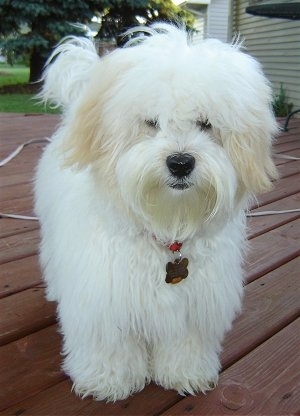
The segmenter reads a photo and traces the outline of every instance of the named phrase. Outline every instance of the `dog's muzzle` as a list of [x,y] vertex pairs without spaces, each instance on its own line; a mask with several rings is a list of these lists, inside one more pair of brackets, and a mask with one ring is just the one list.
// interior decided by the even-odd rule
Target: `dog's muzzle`
[[180,190],[189,188],[192,184],[187,180],[187,178],[193,170],[195,166],[195,158],[191,155],[187,153],[174,153],[176,154],[169,155],[166,160],[167,167],[172,175],[173,179],[169,182],[169,186],[175,189],[179,189]]

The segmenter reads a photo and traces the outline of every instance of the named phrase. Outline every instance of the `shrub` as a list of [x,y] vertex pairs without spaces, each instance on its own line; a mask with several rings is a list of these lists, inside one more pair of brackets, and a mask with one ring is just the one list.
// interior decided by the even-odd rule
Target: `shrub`
[[273,109],[276,117],[284,117],[288,115],[292,110],[293,106],[293,103],[289,102],[289,99],[285,88],[284,88],[282,83],[281,82],[279,93],[275,95],[273,102]]

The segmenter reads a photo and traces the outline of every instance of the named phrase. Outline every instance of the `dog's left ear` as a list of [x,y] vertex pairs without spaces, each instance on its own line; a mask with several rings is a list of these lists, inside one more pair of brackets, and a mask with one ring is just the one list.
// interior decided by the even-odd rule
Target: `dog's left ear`
[[220,132],[222,137],[223,145],[235,168],[239,178],[241,192],[245,191],[252,194],[257,194],[265,192],[271,189],[273,180],[278,178],[277,170],[272,159],[272,143],[273,139],[278,132],[278,127],[271,107],[272,97],[272,92],[268,82],[264,76],[259,65],[253,58],[242,53],[238,68],[234,77],[239,80],[238,91],[232,88],[235,94],[228,106],[230,109],[231,118],[227,127]]
[[224,142],[224,147],[232,162],[238,174],[240,180],[240,184],[248,193],[257,194],[265,192],[271,189],[273,180],[278,178],[278,174],[271,155],[271,133],[266,125],[259,128],[251,128],[248,132],[238,133],[234,133],[234,132],[227,136]]

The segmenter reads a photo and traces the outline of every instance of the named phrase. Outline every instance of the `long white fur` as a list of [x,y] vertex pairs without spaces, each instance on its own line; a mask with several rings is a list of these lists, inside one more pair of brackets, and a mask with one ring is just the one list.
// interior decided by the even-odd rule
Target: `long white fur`
[[[64,341],[64,369],[74,382],[74,390],[82,396],[91,395],[98,400],[118,400],[140,390],[151,380],[169,389],[176,389],[180,394],[204,392],[216,385],[220,368],[219,355],[223,338],[240,308],[243,289],[243,261],[245,245],[245,210],[250,197],[269,188],[276,173],[271,157],[271,145],[276,126],[270,107],[271,91],[258,63],[236,47],[213,40],[205,40],[199,45],[191,45],[184,30],[165,25],[154,25],[149,34],[133,46],[118,50],[100,59],[90,41],[73,39],[60,45],[54,55],[58,55],[46,71],[42,97],[64,108],[63,121],[41,158],[36,175],[36,210],[41,222],[41,261],[47,286],[47,298],[58,302],[58,314]],[[169,187],[176,180],[167,169],[166,157],[177,152],[189,153],[195,157],[195,168],[187,180],[191,187],[181,191]],[[166,263],[173,258],[166,245],[177,240],[183,242],[182,255],[189,259],[189,277],[175,285],[165,283]],[[198,128],[199,120],[211,122],[212,128],[205,130]],[[159,127],[153,128],[147,120],[156,120]]]
[[[49,102],[55,107],[65,107],[70,103],[75,100],[82,91],[82,89],[90,78],[90,72],[94,63],[98,61],[97,53],[93,42],[85,38],[81,38],[70,36],[62,41],[53,52],[48,59],[46,63],[46,68],[43,74],[41,81],[45,81],[42,92],[38,97],[42,98],[44,101]],[[55,60],[55,65],[52,64]]]

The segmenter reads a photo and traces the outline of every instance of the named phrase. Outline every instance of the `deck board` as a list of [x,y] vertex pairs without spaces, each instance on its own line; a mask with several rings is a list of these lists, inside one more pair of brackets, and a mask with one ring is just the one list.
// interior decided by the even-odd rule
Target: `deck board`
[[50,326],[1,347],[0,362],[0,411],[20,401],[25,397],[29,397],[54,384],[60,381],[64,378],[63,374],[59,371],[59,367],[61,359],[60,350],[60,338],[56,326]]
[[[33,221],[0,218],[0,268],[0,345],[0,406],[1,414],[10,415],[166,415],[251,414],[286,415],[297,414],[300,408],[297,388],[300,382],[298,368],[299,324],[297,320],[300,309],[299,299],[300,239],[300,213],[291,213],[270,216],[248,218],[249,253],[245,264],[246,274],[246,284],[243,310],[225,339],[222,360],[223,367],[218,387],[208,394],[185,398],[172,391],[166,391],[152,384],[136,395],[114,404],[94,401],[90,398],[82,400],[71,393],[71,382],[60,370],[61,354],[61,339],[55,319],[55,304],[46,301],[37,256],[39,238],[38,223]],[[32,215],[32,182],[35,167],[44,144],[30,145],[8,165],[1,169],[0,196],[0,212]],[[5,156],[22,142],[30,139],[50,136],[59,121],[58,116],[32,116],[0,114],[1,137],[0,158]],[[273,191],[259,197],[258,204],[252,206],[254,212],[299,208],[300,190],[300,161],[276,159],[281,178],[275,182]],[[289,132],[281,134],[274,147],[274,152],[300,157],[300,119],[293,118],[290,122]]]
[[37,253],[39,240],[39,234],[38,230],[31,230],[24,232],[20,237],[20,234],[5,237],[0,240],[0,264],[3,263],[26,257],[31,256]]
[[244,415],[272,415],[295,414],[299,407],[299,388],[297,384],[298,376],[295,369],[299,369],[300,361],[299,348],[297,344],[300,328],[300,319],[297,319],[258,347],[238,362],[223,372],[221,376],[219,386],[207,396],[206,400],[200,400],[196,397],[189,397],[184,399],[163,414],[165,416],[185,415],[189,414],[204,415],[214,415],[218,414],[227,415],[233,414]]
[[[39,288],[37,284],[35,287],[17,293],[3,299],[0,304],[0,345],[4,345],[37,331],[47,326],[56,322],[55,311],[56,307],[55,303],[47,302],[45,298],[43,284]],[[12,303],[15,307],[11,307]]]
[[10,295],[27,289],[41,284],[41,274],[38,262],[37,254],[33,256],[30,256],[20,259],[8,262],[1,265],[0,293],[0,298],[5,297]]

